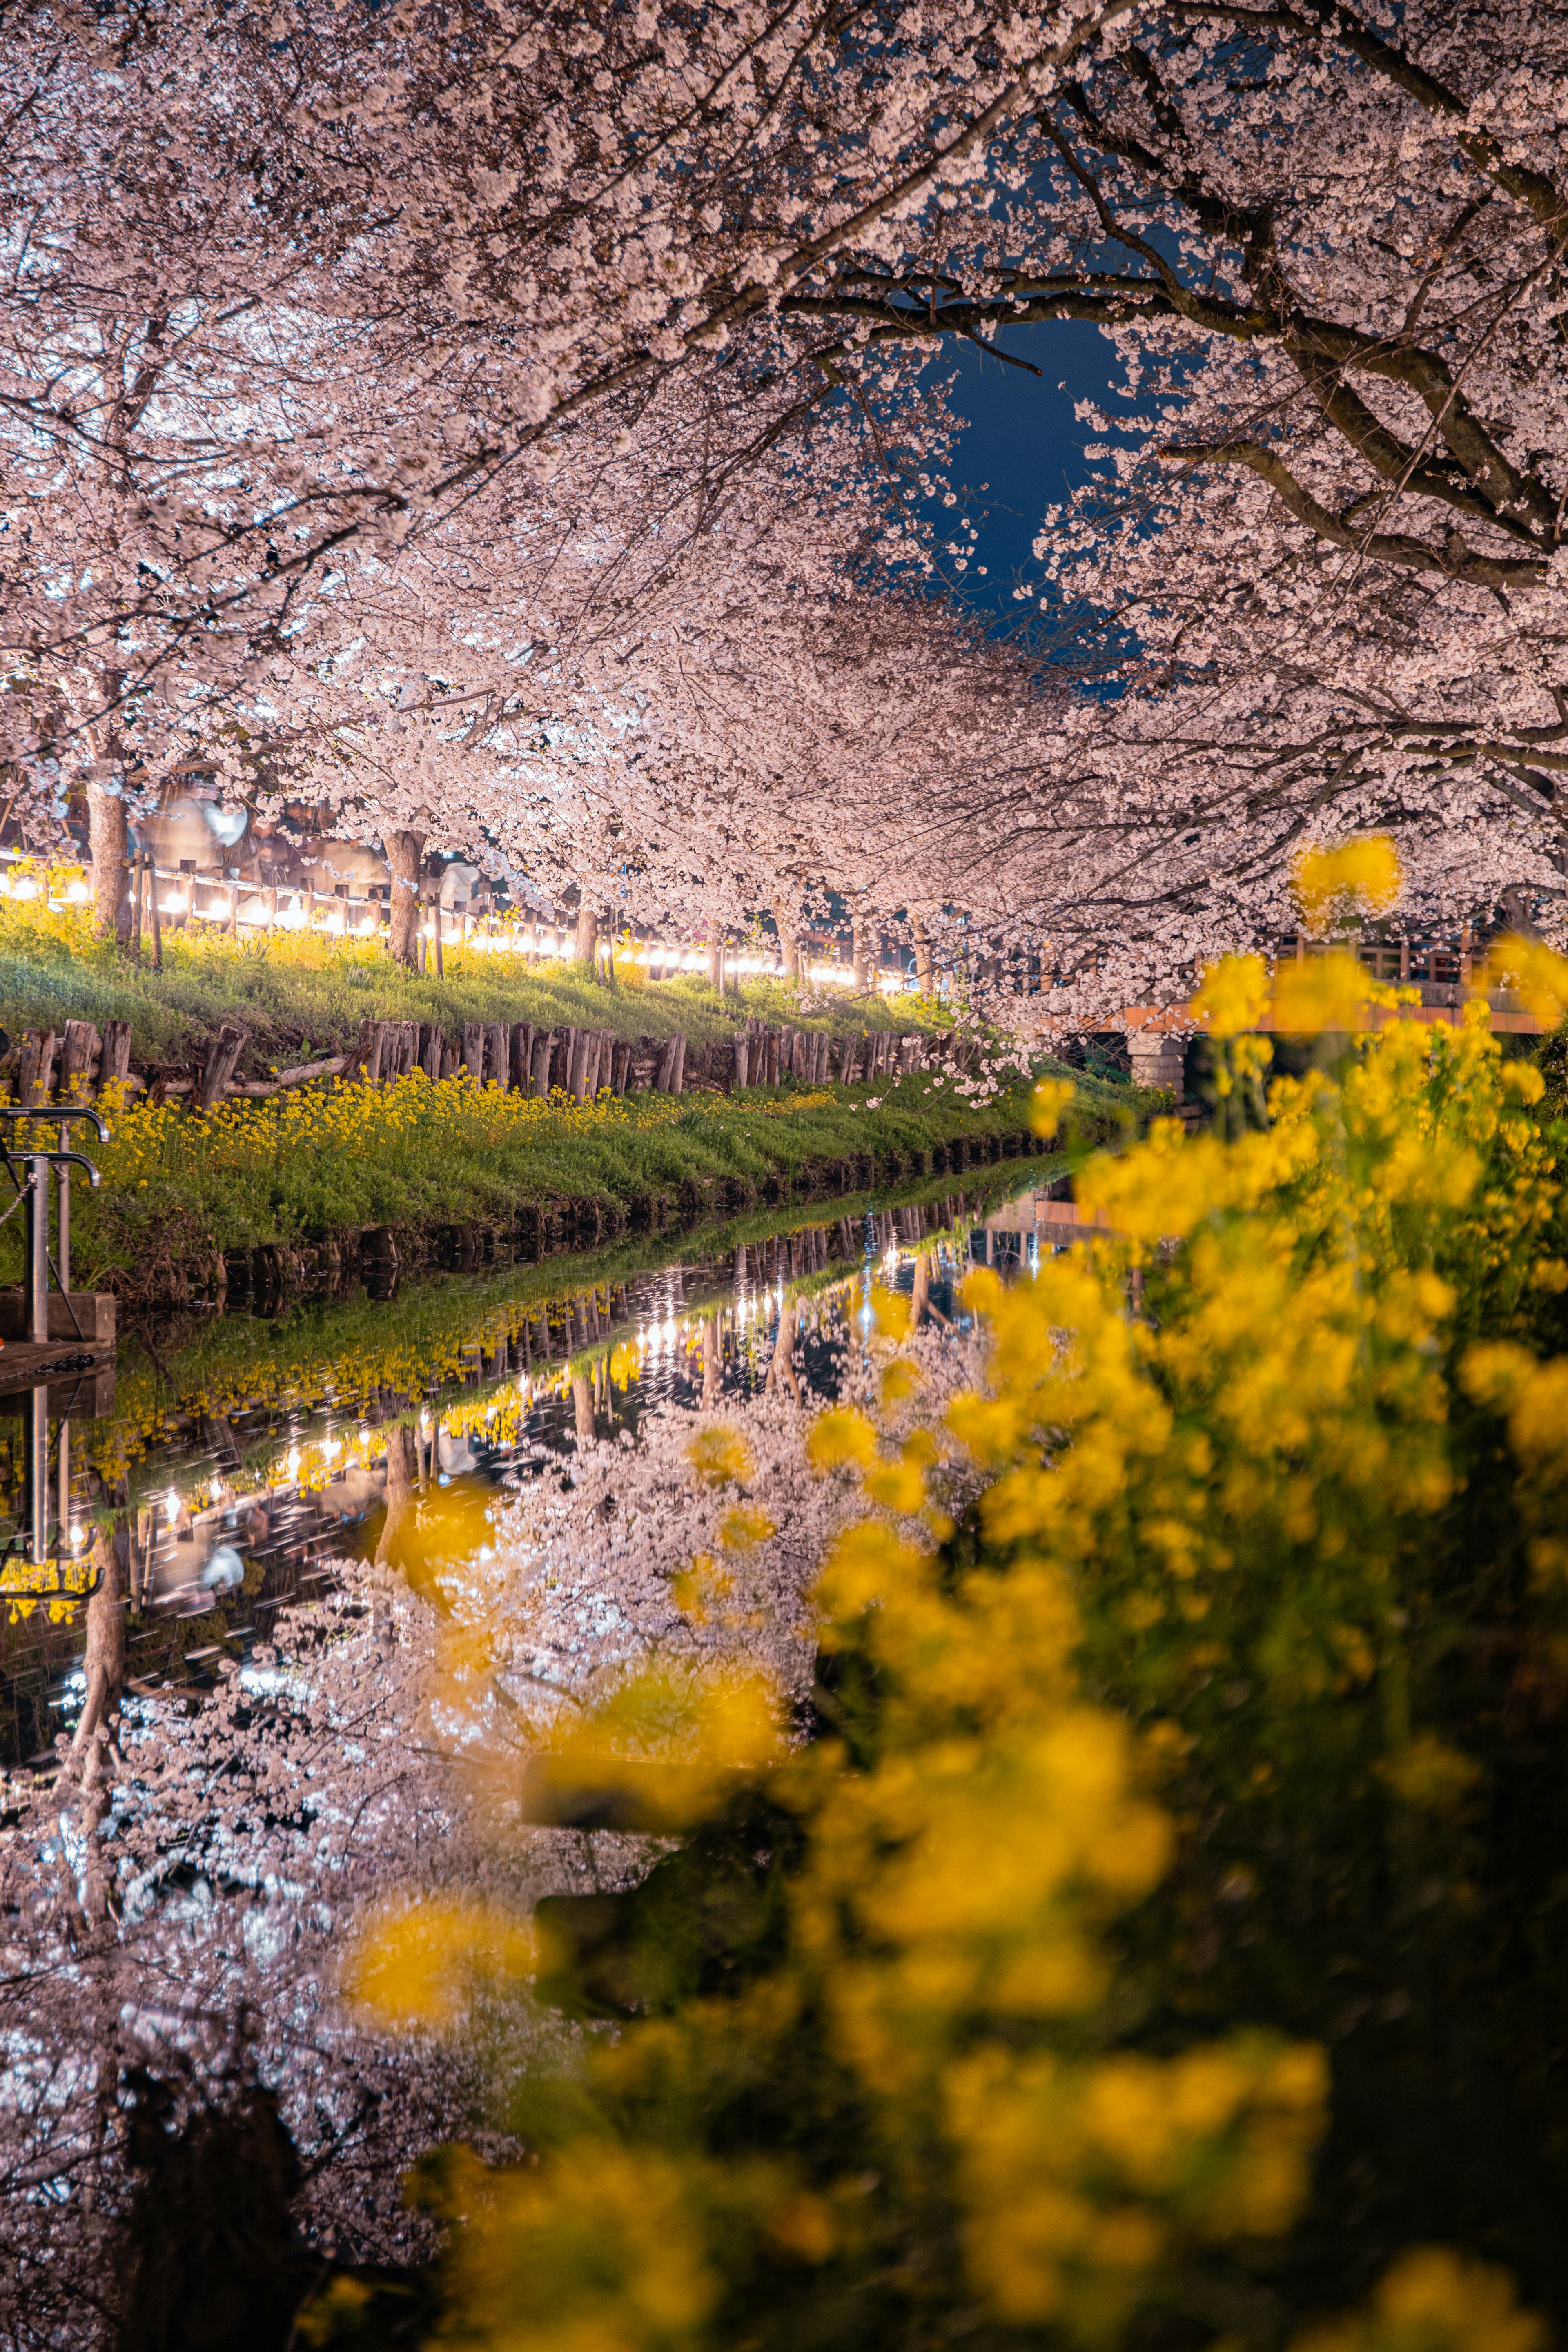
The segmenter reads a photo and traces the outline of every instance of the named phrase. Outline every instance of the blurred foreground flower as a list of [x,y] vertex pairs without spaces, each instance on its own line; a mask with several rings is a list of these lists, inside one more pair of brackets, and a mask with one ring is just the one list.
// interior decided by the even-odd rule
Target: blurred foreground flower
[[1386,914],[1398,901],[1404,880],[1397,853],[1391,837],[1379,835],[1349,840],[1333,848],[1311,847],[1300,851],[1292,866],[1292,890],[1308,929],[1315,936],[1322,936],[1336,920]]

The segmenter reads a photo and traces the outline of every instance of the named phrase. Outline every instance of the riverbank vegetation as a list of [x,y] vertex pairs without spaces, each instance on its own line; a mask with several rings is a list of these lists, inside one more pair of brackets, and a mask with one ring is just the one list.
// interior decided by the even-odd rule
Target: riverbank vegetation
[[[114,1113],[110,1140],[98,1149],[103,1190],[80,1193],[76,1217],[76,1280],[149,1301],[184,1297],[191,1270],[224,1252],[321,1247],[370,1230],[403,1235],[405,1246],[437,1227],[478,1227],[548,1240],[563,1213],[587,1234],[741,1206],[771,1188],[834,1193],[931,1174],[935,1155],[996,1157],[1026,1129],[1026,1093],[1018,1089],[977,1106],[943,1073],[915,1072],[889,1089],[763,1087],[728,1096],[605,1095],[591,1104],[531,1100],[459,1079],[432,1082],[417,1072],[382,1088],[338,1082],[259,1101],[230,1100],[208,1117],[151,1102]],[[1099,1134],[1135,1121],[1153,1099],[1123,1086],[1088,1081],[1083,1117]],[[0,1269],[19,1279],[20,1241],[0,1229]]]

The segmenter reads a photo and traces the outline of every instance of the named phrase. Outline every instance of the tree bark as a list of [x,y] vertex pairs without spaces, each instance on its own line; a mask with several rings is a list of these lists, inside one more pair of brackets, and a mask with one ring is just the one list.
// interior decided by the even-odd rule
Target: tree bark
[[598,919],[595,910],[585,902],[580,902],[576,917],[574,953],[576,961],[591,965],[595,963],[598,929]]
[[383,840],[392,877],[390,943],[394,962],[413,970],[416,964],[420,908],[420,868],[426,835],[420,831],[405,830],[386,833]]
[[874,934],[866,923],[857,918],[853,925],[853,956],[854,983],[857,992],[868,992],[872,986],[875,949]]
[[923,922],[916,921],[912,926],[918,989],[921,995],[929,998],[934,994],[934,959],[929,933]]
[[800,979],[801,952],[798,931],[793,920],[778,907],[773,906],[772,912],[779,940],[783,976],[787,982]]
[[388,1431],[386,1454],[385,1516],[375,1555],[376,1565],[404,1565],[402,1531],[414,1498],[416,1480],[421,1471],[415,1432],[404,1424]]
[[795,1339],[795,1312],[794,1299],[786,1299],[781,1308],[773,1351],[766,1375],[764,1392],[772,1394],[785,1390],[798,1403],[802,1398],[802,1386],[793,1360]]
[[122,797],[100,782],[89,782],[87,788],[90,852],[93,866],[95,937],[113,940],[122,947],[130,943],[131,916],[128,869],[129,837],[126,806]]

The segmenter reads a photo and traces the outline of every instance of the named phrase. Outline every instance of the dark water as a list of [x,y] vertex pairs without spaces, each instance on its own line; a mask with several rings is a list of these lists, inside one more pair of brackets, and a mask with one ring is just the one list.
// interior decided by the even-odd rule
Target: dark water
[[[411,1444],[419,1478],[480,1496],[570,1457],[583,1434],[609,1439],[659,1407],[752,1390],[764,1380],[785,1298],[795,1302],[801,1376],[821,1393],[831,1393],[843,1321],[862,1308],[868,1277],[909,1289],[918,1254],[931,1255],[930,1301],[949,1320],[963,1321],[953,1293],[974,1262],[1025,1265],[1037,1251],[1035,1197],[1052,1188],[1037,1164],[1028,1192],[1018,1194],[1020,1169],[997,1170],[990,1185],[883,1206],[836,1203],[780,1213],[641,1260],[631,1250],[426,1278],[388,1297],[298,1303],[281,1314],[209,1316],[126,1335],[111,1387],[51,1395],[48,1475],[65,1580],[82,1584],[95,1525],[118,1525],[128,1584],[128,1674],[146,1685],[202,1686],[268,1633],[272,1613],[331,1576],[327,1559],[373,1553],[384,1519],[388,1444]],[[16,1597],[26,1575],[16,1561],[0,1572],[0,1764],[46,1768],[80,1699],[81,1611]],[[32,1423],[25,1411],[0,1421],[0,1535],[26,1536]]]

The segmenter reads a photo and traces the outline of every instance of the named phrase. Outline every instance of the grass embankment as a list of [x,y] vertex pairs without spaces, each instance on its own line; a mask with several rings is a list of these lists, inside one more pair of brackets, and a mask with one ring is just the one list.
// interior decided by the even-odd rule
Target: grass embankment
[[[529,1101],[459,1079],[433,1084],[417,1073],[385,1088],[338,1084],[257,1102],[231,1101],[209,1119],[152,1104],[122,1113],[99,1159],[105,1182],[98,1196],[78,1195],[75,1279],[150,1303],[187,1296],[192,1272],[221,1253],[355,1244],[365,1231],[390,1228],[411,1246],[438,1227],[482,1227],[548,1244],[566,1229],[597,1234],[681,1213],[693,1218],[796,1192],[832,1195],[873,1183],[894,1184],[931,1173],[940,1150],[952,1162],[993,1156],[1026,1125],[1023,1089],[978,1108],[929,1073],[915,1073],[868,1107],[867,1090],[779,1088],[691,1098],[647,1094],[586,1105]],[[1089,1081],[1079,1085],[1079,1109],[1089,1132],[1110,1133],[1140,1107],[1131,1089]],[[0,1276],[20,1276],[15,1224],[0,1229]]]
[[189,1062],[228,1021],[250,1033],[240,1075],[262,1076],[268,1070],[350,1051],[363,1019],[428,1022],[453,1035],[470,1021],[601,1028],[627,1040],[684,1033],[694,1048],[725,1037],[749,1016],[832,1030],[942,1027],[945,1017],[917,1001],[844,995],[817,1013],[802,1013],[796,992],[774,981],[752,982],[721,995],[693,975],[651,984],[628,972],[608,984],[595,980],[586,967],[449,946],[442,979],[395,967],[380,943],[284,933],[237,943],[210,930],[167,935],[162,972],[95,940],[81,911],[43,912],[0,898],[0,1023],[13,1038],[28,1028],[60,1031],[68,1019],[131,1023],[134,1067]]

